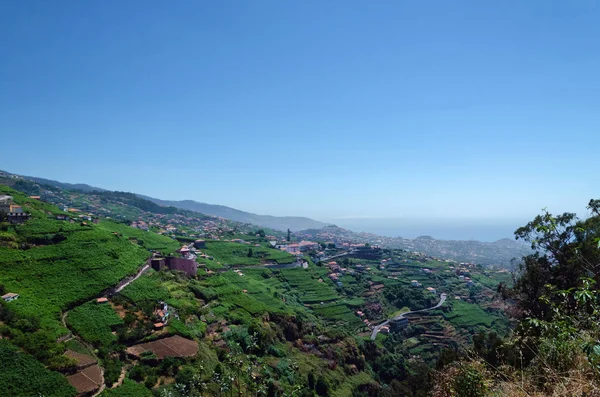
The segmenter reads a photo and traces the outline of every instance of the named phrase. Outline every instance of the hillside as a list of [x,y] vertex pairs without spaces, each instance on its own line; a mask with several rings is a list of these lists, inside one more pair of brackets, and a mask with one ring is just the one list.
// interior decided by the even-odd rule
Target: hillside
[[[54,186],[67,190],[75,190],[84,192],[103,191],[104,189],[99,188],[91,186],[87,184],[81,183],[66,183],[33,176],[22,176],[22,178],[45,185]],[[4,171],[0,171],[0,174],[10,174]]]
[[[111,386],[124,368],[128,381],[105,395],[118,395],[133,390],[139,395],[147,395],[152,390],[179,396],[182,388],[217,397],[223,389],[253,395],[261,390],[278,397],[302,388],[306,395],[354,396],[365,390],[379,390],[378,395],[390,396],[423,387],[419,379],[425,378],[444,348],[467,345],[473,332],[492,330],[505,334],[507,324],[494,291],[498,282],[507,280],[507,273],[488,271],[475,265],[455,269],[452,264],[398,250],[374,250],[368,255],[345,252],[337,264],[313,261],[317,251],[306,252],[300,263],[290,254],[271,247],[264,233],[239,234],[234,228],[218,227],[200,249],[194,249],[199,269],[196,273],[146,269],[131,280],[154,250],[168,255],[196,237],[189,237],[202,217],[185,219],[190,223],[172,228],[169,237],[105,219],[89,222],[85,213],[67,211],[2,185],[0,192],[10,195],[32,218],[19,226],[0,221],[0,283],[5,292],[20,294],[17,300],[0,304],[1,333],[9,349],[14,345],[24,350],[19,360],[47,365],[49,372],[37,367],[39,383],[19,386],[15,396],[38,392],[40,386],[51,381],[67,397],[75,392],[52,371],[60,371],[77,390],[97,389],[96,381]],[[107,205],[124,217],[136,207],[135,218],[149,213],[172,224],[176,215],[160,206],[158,215],[138,208],[147,206],[135,197],[113,192],[97,195],[85,194],[85,204],[91,207]],[[369,339],[374,325],[405,311],[432,307],[442,291],[461,302],[446,302],[440,309],[409,318],[415,326],[380,332],[374,342]],[[89,363],[85,369],[77,369],[71,356]],[[82,206],[80,193],[68,193],[68,197]],[[468,273],[473,285],[459,278]],[[420,280],[420,289],[411,285],[411,280]],[[96,301],[97,297],[107,297],[103,304]],[[438,289],[434,295],[426,287]]]
[[243,223],[250,223],[261,226],[284,231],[288,229],[295,231],[312,228],[322,228],[328,224],[304,217],[298,217],[286,216],[282,217],[266,215],[259,215],[239,210],[225,206],[202,203],[191,200],[173,201],[157,199],[151,197],[141,196],[160,205],[169,206],[194,211],[213,216],[221,217]]
[[328,226],[320,229],[310,229],[297,232],[298,236],[309,239],[318,239],[340,243],[367,243],[379,245],[390,248],[400,249],[422,253],[430,256],[466,262],[471,262],[484,265],[510,266],[514,258],[519,258],[532,252],[529,246],[518,241],[507,239],[502,239],[495,242],[489,242],[458,240],[438,240],[430,236],[421,236],[415,239],[409,239],[397,237],[387,237],[366,233],[358,233],[335,226]]
[[[328,224],[304,217],[259,215],[239,210],[226,206],[202,203],[191,200],[184,200],[176,201],[164,200],[142,195],[135,195],[131,193],[117,192],[126,195],[134,196],[139,199],[144,199],[164,207],[172,207],[184,210],[192,211],[211,216],[224,218],[229,220],[246,224],[252,224],[276,230],[285,231],[288,229],[295,231],[312,228],[321,228]],[[112,194],[104,189],[80,183],[74,184],[61,182],[43,178],[12,174],[5,171],[0,171],[0,176],[6,179],[15,178],[26,181],[31,181],[47,187],[52,187],[73,192],[79,192],[99,195],[103,193],[108,195]],[[8,184],[6,180],[1,183]]]

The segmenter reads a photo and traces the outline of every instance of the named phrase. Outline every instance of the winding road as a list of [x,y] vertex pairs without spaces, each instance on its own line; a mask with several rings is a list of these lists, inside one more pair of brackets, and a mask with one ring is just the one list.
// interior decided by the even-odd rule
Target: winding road
[[[92,300],[106,295],[111,296],[121,291],[132,282],[136,280],[150,268],[149,262],[151,258],[149,258],[143,267],[133,276],[128,276],[123,279],[114,287],[95,296]],[[74,338],[76,338],[90,350],[90,352],[93,352],[93,347],[72,333],[67,325],[66,319],[70,310],[64,311],[61,317],[63,325],[65,328],[69,329],[69,333],[58,340],[61,341],[65,341]],[[93,397],[99,396],[103,392],[106,387],[104,376],[104,368],[100,365],[100,361],[96,355],[92,353],[93,357],[97,360],[101,373],[101,377],[102,381],[100,387],[92,396]],[[124,375],[122,372],[119,380],[119,384],[123,381]]]
[[132,282],[136,280],[151,267],[150,266],[147,262],[138,272],[134,277],[128,280],[124,280],[119,283],[118,286],[111,295],[114,294],[118,293],[121,291]]
[[409,314],[423,312],[436,309],[442,306],[448,296],[444,292],[440,296],[440,301],[434,306],[429,308],[413,311],[402,313],[396,316],[391,318],[380,324],[374,327],[371,336],[371,340],[375,340],[376,337],[381,328],[388,323],[393,320],[399,320],[405,316]]

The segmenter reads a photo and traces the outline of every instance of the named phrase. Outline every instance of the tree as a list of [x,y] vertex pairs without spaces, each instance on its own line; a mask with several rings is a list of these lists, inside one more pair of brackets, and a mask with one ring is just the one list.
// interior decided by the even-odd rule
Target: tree
[[316,393],[320,396],[328,396],[329,394],[329,385],[323,376],[319,376],[319,377],[315,385],[315,389]]
[[290,242],[291,240],[291,232],[289,228],[287,230],[287,241]]
[[529,316],[534,318],[547,320],[553,315],[548,302],[544,302],[540,298],[548,294],[549,286],[562,290],[580,286],[582,277],[589,277],[595,280],[595,288],[600,289],[600,200],[591,200],[587,207],[593,215],[585,220],[579,220],[574,213],[565,213],[561,215],[555,216],[545,210],[533,220],[515,232],[516,238],[528,242],[536,252],[523,258],[519,268],[519,277],[509,295],[517,301],[523,317]]
[[253,256],[253,252],[252,248],[249,248],[247,255],[248,258],[249,256],[249,258]]
[[312,390],[315,388],[316,382],[314,373],[311,371],[308,375],[307,381],[308,387],[308,388]]

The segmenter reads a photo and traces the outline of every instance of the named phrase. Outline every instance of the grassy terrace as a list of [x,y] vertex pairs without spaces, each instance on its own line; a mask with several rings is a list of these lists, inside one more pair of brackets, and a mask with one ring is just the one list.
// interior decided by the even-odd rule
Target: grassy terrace
[[294,269],[281,269],[280,273],[285,281],[286,281],[298,295],[302,302],[309,304],[332,301],[340,298],[339,294],[336,292],[330,284],[329,280],[325,279],[321,282],[318,281],[318,276],[312,272],[312,268],[306,269],[296,268]]
[[103,392],[99,397],[151,397],[153,393],[142,385],[128,379],[125,379],[122,385],[114,389],[108,389]]
[[86,341],[95,344],[99,344],[107,346],[116,341],[117,337],[112,334],[112,327],[123,324],[123,320],[117,315],[109,304],[99,304],[93,301],[84,304],[72,310],[67,317],[67,321],[71,328]]
[[134,239],[138,241],[138,244],[149,250],[154,250],[159,251],[164,254],[170,254],[180,248],[181,244],[177,241],[169,237],[156,234],[156,233],[144,231],[140,229],[130,227],[124,224],[114,222],[106,220],[103,220],[98,226],[102,229],[111,232],[116,232],[128,239]]
[[65,378],[58,373],[48,370],[38,361],[31,356],[22,352],[6,340],[0,340],[0,388],[2,397],[36,397],[43,396],[70,397],[76,394],[75,389],[70,386]]
[[491,327],[492,323],[498,318],[490,314],[483,310],[480,306],[460,301],[456,301],[452,303],[452,311],[448,313],[443,313],[445,319],[457,327],[472,327],[478,325],[484,325],[487,327]]
[[[213,256],[216,261],[226,265],[259,265],[268,261],[275,261],[278,263],[291,263],[295,261],[295,257],[285,252],[275,249],[262,246],[256,247],[252,245],[223,241],[207,241],[206,248],[201,251],[209,256]],[[252,255],[250,258],[248,255],[250,248],[252,251]]]
[[[16,203],[22,205],[25,210],[32,213],[33,218],[24,224],[12,226],[3,223],[2,238],[6,243],[0,245],[0,283],[5,285],[7,291],[20,294],[20,298],[10,304],[18,313],[34,315],[40,317],[42,326],[58,335],[67,333],[60,320],[61,312],[74,307],[94,297],[102,291],[113,286],[126,276],[134,273],[150,254],[140,243],[135,243],[117,233],[135,235],[138,231],[129,227],[109,222],[98,225],[82,225],[78,222],[59,221],[47,213],[62,213],[56,207],[36,200],[28,199],[23,194],[3,186],[0,192],[12,195]],[[147,236],[147,241],[168,243],[169,239],[164,236]],[[16,249],[12,244],[27,244],[30,249]]]
[[[100,292],[117,284],[120,279],[135,272],[149,255],[148,251],[110,233],[90,227],[89,229],[68,233],[66,240],[54,245],[38,246],[25,251],[0,248],[0,265],[3,269],[0,275],[0,283],[4,284],[9,291],[18,293],[22,296],[12,304],[18,312],[41,316],[44,326],[60,329],[60,312],[92,298]],[[47,231],[55,228],[55,221],[48,221]],[[19,227],[21,233],[28,233],[28,224]],[[52,285],[52,289],[46,287]]]
[[338,303],[331,303],[320,305],[314,305],[313,309],[316,314],[330,322],[353,328],[361,326],[362,322],[359,317],[356,316],[352,310],[351,311],[345,301]]

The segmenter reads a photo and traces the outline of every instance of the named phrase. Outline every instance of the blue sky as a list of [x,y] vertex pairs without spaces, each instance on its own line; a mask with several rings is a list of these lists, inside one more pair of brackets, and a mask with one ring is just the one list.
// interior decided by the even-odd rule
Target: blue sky
[[566,2],[408,1],[260,1],[217,2],[101,1],[5,1],[0,3],[0,133],[2,140],[0,170],[141,193],[167,199],[191,199],[276,215],[304,215],[322,219],[372,217],[520,218],[535,215],[543,206],[556,211],[581,211],[590,198],[599,196],[600,93],[600,3],[593,1]]

